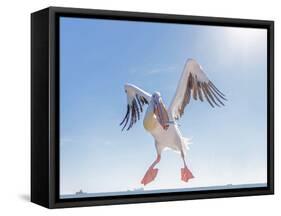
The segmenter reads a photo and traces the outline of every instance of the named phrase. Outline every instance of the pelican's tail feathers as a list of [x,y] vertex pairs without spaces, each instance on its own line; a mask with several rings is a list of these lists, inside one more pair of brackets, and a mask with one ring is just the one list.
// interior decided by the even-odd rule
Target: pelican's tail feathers
[[192,142],[190,141],[193,139],[190,138],[182,137],[182,144],[185,156],[187,152],[187,150],[189,150],[189,146]]

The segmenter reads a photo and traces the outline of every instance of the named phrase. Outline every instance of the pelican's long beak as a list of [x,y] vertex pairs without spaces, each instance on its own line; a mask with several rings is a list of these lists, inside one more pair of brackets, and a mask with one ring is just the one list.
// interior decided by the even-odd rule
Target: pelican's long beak
[[167,111],[163,103],[161,98],[159,96],[159,99],[155,100],[154,103],[154,113],[156,116],[158,121],[165,131],[166,130],[167,130],[169,126],[168,121],[169,123],[169,119]]

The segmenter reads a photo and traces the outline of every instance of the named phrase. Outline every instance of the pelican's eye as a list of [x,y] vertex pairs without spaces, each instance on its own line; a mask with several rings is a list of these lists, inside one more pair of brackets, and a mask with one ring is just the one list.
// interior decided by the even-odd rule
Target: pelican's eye
[[125,93],[127,93],[127,90],[125,88]]

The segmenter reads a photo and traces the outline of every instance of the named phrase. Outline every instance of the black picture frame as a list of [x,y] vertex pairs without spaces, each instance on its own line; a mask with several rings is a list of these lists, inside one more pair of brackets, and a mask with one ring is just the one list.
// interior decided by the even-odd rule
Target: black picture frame
[[[48,208],[56,208],[82,206],[117,204],[182,200],[228,197],[274,194],[274,21],[239,19],[209,17],[163,14],[101,10],[54,7],[50,7],[31,14],[31,201]],[[176,23],[218,26],[249,27],[254,28],[267,28],[267,121],[267,187],[258,188],[230,189],[201,191],[185,192],[178,192],[155,194],[141,194],[103,197],[62,199],[59,198],[59,109],[60,102],[59,95],[59,24],[58,20],[60,16],[97,18],[119,20],[129,20],[149,22]]]

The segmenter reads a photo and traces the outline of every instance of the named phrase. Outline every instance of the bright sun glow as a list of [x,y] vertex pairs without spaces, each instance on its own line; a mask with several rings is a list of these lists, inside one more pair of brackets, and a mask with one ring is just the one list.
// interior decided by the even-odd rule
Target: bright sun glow
[[255,49],[255,47],[261,43],[267,42],[266,41],[267,33],[266,29],[243,28],[242,28],[235,27],[231,28],[226,28],[225,30],[227,38],[230,42],[238,47],[244,46],[248,48]]

